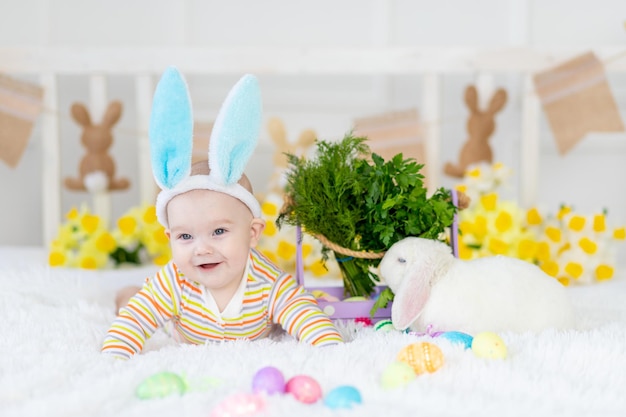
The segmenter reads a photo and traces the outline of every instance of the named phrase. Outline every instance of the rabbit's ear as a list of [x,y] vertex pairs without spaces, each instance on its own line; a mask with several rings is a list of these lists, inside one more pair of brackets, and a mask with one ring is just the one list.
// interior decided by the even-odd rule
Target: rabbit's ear
[[262,107],[260,90],[257,78],[249,74],[243,76],[230,91],[219,112],[213,127],[209,144],[209,165],[211,169],[210,175],[217,184],[229,185],[237,182],[242,176],[247,163],[253,152],[257,143],[262,121]]
[[421,268],[413,269],[403,278],[398,290],[394,295],[392,307],[392,323],[395,328],[399,330],[406,330],[419,317],[430,295],[431,288],[429,282],[429,278],[432,273],[428,268],[419,267]]
[[488,110],[488,113],[492,114],[492,115],[500,111],[504,106],[507,100],[507,92],[503,89],[498,89],[491,99]]
[[122,103],[119,101],[114,101],[109,104],[102,121],[102,125],[107,128],[111,128],[120,119],[122,111]]
[[74,103],[71,107],[71,113],[75,121],[83,127],[87,127],[92,125],[91,119],[88,111],[86,107],[81,103]]
[[307,129],[301,133],[298,139],[297,144],[302,147],[307,148],[311,146],[315,143],[317,136],[315,131],[311,129]]
[[474,112],[478,112],[479,110],[478,99],[478,95],[476,87],[473,85],[471,85],[466,88],[465,95],[465,100],[466,104],[471,111]]
[[268,125],[268,130],[271,138],[273,142],[277,145],[279,149],[286,149],[289,144],[287,138],[286,131],[283,123],[278,117],[274,117],[269,120]]
[[150,120],[149,133],[153,174],[159,186],[163,189],[170,189],[174,187],[183,179],[189,175],[192,155],[192,147],[193,121],[191,103],[186,82],[177,69],[170,67],[163,74],[155,90]]

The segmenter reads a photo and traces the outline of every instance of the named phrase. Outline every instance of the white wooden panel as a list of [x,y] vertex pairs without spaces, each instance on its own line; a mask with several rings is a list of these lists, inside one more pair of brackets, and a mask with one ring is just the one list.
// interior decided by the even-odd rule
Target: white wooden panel
[[[93,125],[101,123],[108,104],[107,101],[107,81],[104,75],[97,74],[90,76],[89,84],[90,94],[90,104],[89,108]],[[106,191],[96,192],[92,193],[93,209],[93,213],[99,216],[107,228],[111,220],[111,214],[112,206],[111,197],[110,192]]]
[[426,185],[429,191],[433,192],[437,188],[441,186],[440,182],[441,162],[440,156],[441,150],[441,124],[442,120],[441,103],[441,86],[440,75],[433,73],[423,74],[423,97],[421,106],[424,126],[426,149],[426,155],[428,174],[426,180]]
[[135,77],[137,115],[138,149],[139,183],[139,190],[141,203],[153,204],[155,200],[156,185],[152,174],[150,150],[148,132],[152,104],[153,90],[153,84],[152,77],[146,73]]
[[95,73],[118,74],[159,73],[174,62],[184,73],[216,74],[251,72],[258,74],[411,74],[427,72],[437,72],[442,73],[475,71],[498,72],[533,72],[548,68],[589,50],[593,50],[601,60],[611,60],[608,71],[626,71],[626,55],[622,46],[570,47],[538,47],[444,47],[292,48],[260,47],[254,48],[217,48],[195,47],[166,48],[150,47],[141,48],[111,47],[76,48],[66,47],[0,47],[0,70],[6,72],[85,74]]
[[539,159],[540,127],[541,107],[539,99],[535,92],[532,75],[525,75],[522,102],[522,133],[520,155],[520,202],[522,207],[531,207],[537,203],[537,191],[539,175]]
[[56,237],[61,219],[61,184],[60,165],[61,167],[59,124],[59,120],[57,115],[58,107],[57,76],[51,73],[41,74],[40,80],[45,92],[43,101],[46,111],[42,116],[42,188],[43,196],[42,200],[43,206],[42,214],[43,218],[43,241],[46,245]]

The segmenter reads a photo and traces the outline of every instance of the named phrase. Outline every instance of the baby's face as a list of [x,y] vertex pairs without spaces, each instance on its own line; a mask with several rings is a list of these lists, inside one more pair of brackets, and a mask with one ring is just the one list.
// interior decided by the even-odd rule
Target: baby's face
[[249,209],[241,202],[235,198],[226,194],[207,190],[194,190],[177,196],[168,203],[167,210],[169,228],[166,232],[170,238],[173,260],[186,277],[203,285],[214,293],[228,293],[237,289],[248,261],[250,247],[255,247],[265,225],[261,219],[255,219]]

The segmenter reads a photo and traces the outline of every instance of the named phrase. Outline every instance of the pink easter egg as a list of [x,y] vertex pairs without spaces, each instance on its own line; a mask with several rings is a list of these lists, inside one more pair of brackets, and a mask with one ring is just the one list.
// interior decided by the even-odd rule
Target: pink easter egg
[[252,382],[252,388],[253,392],[258,393],[262,392],[270,395],[275,394],[281,394],[285,392],[285,380],[281,371],[275,367],[269,366],[258,370],[254,376]]
[[261,395],[244,393],[238,393],[230,396],[221,401],[211,413],[209,417],[245,417],[252,416],[264,410],[265,408],[265,400]]
[[298,401],[309,404],[317,402],[322,396],[322,390],[318,382],[310,376],[304,375],[296,375],[288,380],[287,382],[285,391],[293,395]]

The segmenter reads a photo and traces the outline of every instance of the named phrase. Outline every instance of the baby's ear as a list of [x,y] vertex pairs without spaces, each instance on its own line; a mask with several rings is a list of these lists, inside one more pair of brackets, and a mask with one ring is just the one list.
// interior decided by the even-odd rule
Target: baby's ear
[[266,223],[264,219],[258,218],[253,218],[251,223],[250,230],[250,247],[255,247],[258,243],[265,228]]

